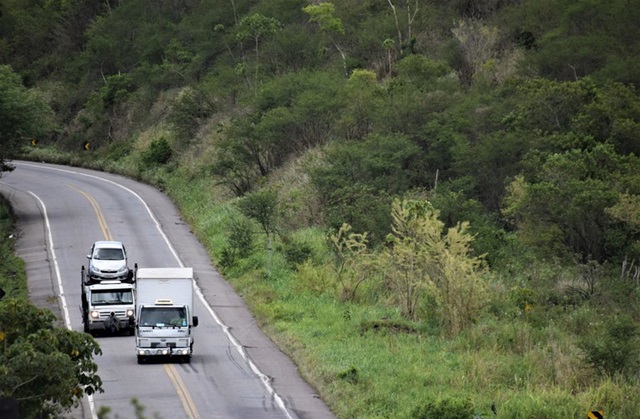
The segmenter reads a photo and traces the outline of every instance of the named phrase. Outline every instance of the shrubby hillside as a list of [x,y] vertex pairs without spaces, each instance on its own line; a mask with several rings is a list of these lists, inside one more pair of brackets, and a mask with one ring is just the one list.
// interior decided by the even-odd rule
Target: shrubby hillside
[[640,409],[638,394],[640,214],[640,0],[351,0],[328,2],[293,0],[91,0],[4,0],[0,8],[0,64],[20,77],[25,87],[43,97],[54,114],[54,127],[37,133],[34,147],[20,135],[3,135],[1,158],[38,158],[120,172],[162,187],[180,205],[221,270],[251,304],[258,319],[340,417],[490,417],[492,400],[505,417],[584,417],[589,409],[605,409],[609,418],[633,418]]

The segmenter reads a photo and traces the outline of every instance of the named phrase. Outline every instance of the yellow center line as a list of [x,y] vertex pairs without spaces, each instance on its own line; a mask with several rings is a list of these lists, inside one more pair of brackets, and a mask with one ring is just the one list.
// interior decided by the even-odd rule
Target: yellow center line
[[193,419],[200,419],[200,416],[190,395],[183,382],[179,376],[177,371],[172,364],[163,364],[163,367],[171,380],[180,398],[184,408],[188,416]]
[[[201,418],[193,401],[191,398],[189,393],[174,366],[170,364],[163,364],[163,367],[174,387],[189,418],[194,419],[199,419]],[[103,214],[98,203],[92,196],[73,186],[67,185],[80,193],[89,201],[93,208],[106,241],[107,240],[112,240],[110,232]]]
[[70,185],[66,185],[73,189],[74,189],[80,193],[89,201],[93,208],[104,236],[105,240],[112,240],[112,238],[107,225],[106,221],[97,201],[93,197],[81,190]]

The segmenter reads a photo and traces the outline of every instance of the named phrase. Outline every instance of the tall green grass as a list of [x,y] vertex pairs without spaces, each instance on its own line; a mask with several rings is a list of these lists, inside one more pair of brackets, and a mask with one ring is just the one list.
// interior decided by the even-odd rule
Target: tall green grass
[[21,258],[16,257],[14,250],[15,242],[19,233],[15,227],[15,217],[8,202],[4,197],[0,196],[0,288],[5,292],[5,298],[26,298],[28,293],[27,288],[26,276],[24,263]]

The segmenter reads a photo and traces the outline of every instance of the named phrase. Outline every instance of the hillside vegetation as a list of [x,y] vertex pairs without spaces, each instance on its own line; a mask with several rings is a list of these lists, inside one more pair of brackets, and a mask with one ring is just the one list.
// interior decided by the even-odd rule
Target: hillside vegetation
[[0,13],[0,89],[18,74],[24,86],[50,107],[53,121],[45,131],[2,127],[0,159],[38,159],[117,172],[149,182],[166,191],[178,205],[222,273],[249,304],[263,328],[293,360],[339,418],[492,418],[584,418],[590,410],[602,410],[607,418],[638,418],[640,410],[640,94],[640,0],[350,0],[327,2],[295,0],[3,0]]

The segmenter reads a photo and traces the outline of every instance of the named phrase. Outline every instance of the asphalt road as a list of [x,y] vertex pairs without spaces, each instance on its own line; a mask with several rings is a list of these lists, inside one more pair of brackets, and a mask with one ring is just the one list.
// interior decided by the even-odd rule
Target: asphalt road
[[195,331],[194,355],[191,364],[173,363],[136,364],[134,336],[97,336],[104,354],[96,359],[106,392],[85,398],[84,405],[74,411],[75,417],[94,418],[101,407],[109,407],[111,418],[135,418],[131,399],[136,398],[145,408],[145,417],[176,418],[255,418],[326,419],[335,417],[314,391],[299,375],[295,366],[259,328],[245,304],[213,266],[205,250],[192,233],[170,200],[156,189],[120,176],[70,167],[26,162],[12,162],[17,169],[0,177],[0,192],[9,199],[18,218],[19,237],[16,251],[26,264],[30,296],[33,302],[58,314],[61,325],[81,332],[80,297],[80,268],[87,263],[86,256],[93,241],[108,239],[123,241],[128,251],[130,264],[137,263],[141,267],[191,266],[196,277],[196,313],[201,321]]

